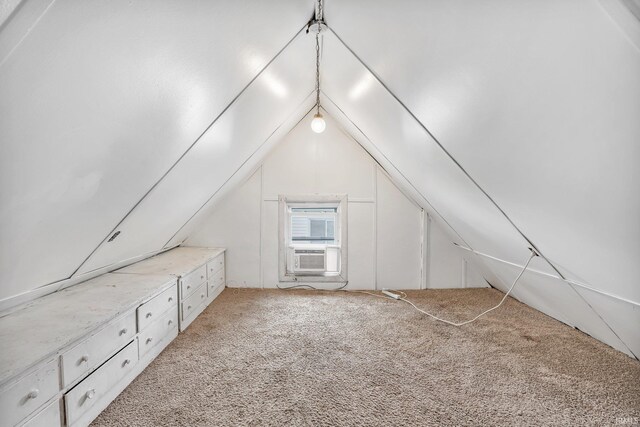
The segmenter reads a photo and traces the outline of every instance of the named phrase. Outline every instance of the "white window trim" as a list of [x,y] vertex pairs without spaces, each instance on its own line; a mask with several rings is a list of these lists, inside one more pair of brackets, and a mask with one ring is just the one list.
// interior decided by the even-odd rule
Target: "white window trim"
[[[339,283],[348,281],[348,249],[348,235],[347,231],[348,205],[348,198],[346,194],[335,194],[325,195],[316,194],[312,195],[278,195],[279,207],[279,231],[278,235],[279,247],[279,278],[280,282],[316,283],[320,282]],[[286,228],[286,222],[288,218],[288,205],[294,203],[337,203],[339,214],[339,230],[337,230],[340,244],[340,273],[331,275],[298,275],[286,272],[286,262],[288,245],[285,238]]]

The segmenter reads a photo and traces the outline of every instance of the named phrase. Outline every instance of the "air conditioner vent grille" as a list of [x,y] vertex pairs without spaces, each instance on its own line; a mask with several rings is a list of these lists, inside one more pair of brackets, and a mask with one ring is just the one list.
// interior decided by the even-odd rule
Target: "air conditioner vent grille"
[[317,270],[324,269],[325,261],[324,252],[317,254],[300,254],[299,258],[300,264],[300,269],[313,270]]

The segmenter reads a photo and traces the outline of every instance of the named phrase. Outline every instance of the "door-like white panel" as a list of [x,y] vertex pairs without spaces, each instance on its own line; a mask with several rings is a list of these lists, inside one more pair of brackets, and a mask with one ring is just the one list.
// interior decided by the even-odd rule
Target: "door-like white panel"
[[330,33],[325,39],[324,64],[328,70],[323,91],[360,129],[377,147],[387,160],[399,170],[465,240],[474,248],[508,260],[519,261],[528,255],[527,243],[501,213],[388,92],[379,84],[344,46]]
[[428,288],[453,288],[462,287],[463,283],[462,271],[463,259],[462,255],[447,235],[442,230],[435,221],[431,220],[429,227],[429,247],[430,251],[429,255],[428,270],[429,277],[428,284]]
[[[303,2],[280,0],[273,2],[132,2],[118,1],[55,2],[35,25],[19,32],[21,36],[5,38],[5,31],[20,23],[21,13],[32,9],[19,7],[1,32],[2,48],[4,62],[0,66],[0,255],[1,299],[70,276],[113,228],[235,96],[297,32],[308,18],[309,6]],[[265,37],[264,23],[269,22],[269,37]]]
[[374,266],[376,262],[375,217],[375,207],[374,203],[349,203],[348,210],[348,284],[347,289],[375,289],[375,283],[376,279]]
[[260,225],[261,171],[257,170],[250,178],[217,204],[217,209],[211,213],[206,223],[185,242],[186,246],[220,247],[226,248],[225,256],[226,282],[228,287],[260,287]]
[[[640,271],[640,201],[637,185],[640,179],[640,52],[597,0],[513,2],[506,0],[475,2],[430,0],[421,2],[402,0],[363,8],[358,0],[344,0],[331,5],[331,26],[441,142],[551,261],[598,288],[640,302],[640,287],[636,286]],[[353,101],[366,96],[372,79],[364,73],[344,91]],[[378,102],[357,102],[362,115],[377,114]],[[640,32],[638,19],[631,23]],[[361,31],[365,27],[384,31]],[[510,240],[499,234],[497,240]]]
[[[630,354],[628,349],[603,321],[570,285],[560,279],[532,272],[526,272],[521,278],[513,292],[512,296],[538,310],[569,325],[574,326],[601,341],[625,353]],[[510,285],[520,272],[521,267],[482,257],[482,262],[486,265],[499,277],[501,281]]]
[[279,242],[278,219],[278,201],[262,201],[262,222],[261,245],[261,262],[263,286],[266,288],[275,288],[279,282],[279,274],[278,270],[279,260]]
[[422,277],[422,238],[423,234],[421,208],[403,194],[397,188],[382,171],[377,170],[376,179],[376,207],[377,275],[377,286],[380,290],[384,288],[399,289],[420,289]]
[[[488,281],[485,276],[485,272],[480,267],[474,256],[467,254],[462,253],[462,257],[464,266],[462,285],[467,288],[478,287],[489,287]],[[459,250],[461,253],[465,251],[459,248]]]
[[145,253],[162,248],[191,217],[200,208],[207,202],[214,192],[224,185],[290,115],[297,111],[313,88],[313,78],[305,70],[314,69],[313,36],[301,34],[251,85],[204,135],[161,182],[135,209],[117,229],[122,233],[112,242],[105,241],[81,269],[79,273],[88,271]]

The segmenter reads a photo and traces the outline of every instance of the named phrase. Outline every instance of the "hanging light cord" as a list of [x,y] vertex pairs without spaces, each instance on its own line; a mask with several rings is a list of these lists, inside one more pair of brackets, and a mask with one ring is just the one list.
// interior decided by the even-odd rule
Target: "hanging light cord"
[[315,37],[316,47],[316,102],[317,114],[320,114],[320,48],[319,37],[321,29],[321,25],[323,18],[323,7],[322,0],[318,0],[318,7],[316,16],[317,30]]
[[319,31],[315,34],[316,46],[316,103],[317,113],[320,114],[320,80],[319,82],[320,76],[320,59],[319,36]]

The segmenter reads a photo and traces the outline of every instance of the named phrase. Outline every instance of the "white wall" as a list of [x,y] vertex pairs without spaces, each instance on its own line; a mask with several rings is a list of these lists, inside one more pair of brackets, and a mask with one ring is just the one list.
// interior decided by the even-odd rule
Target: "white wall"
[[[227,276],[229,287],[275,287],[278,281],[278,194],[347,193],[349,198],[348,221],[348,270],[349,288],[356,289],[420,289],[427,283],[434,287],[486,286],[484,280],[479,275],[466,275],[472,279],[464,283],[462,255],[437,225],[430,224],[431,233],[437,237],[431,241],[431,257],[423,256],[422,248],[429,246],[424,238],[426,217],[419,206],[405,195],[390,179],[384,171],[363,148],[343,132],[332,118],[327,117],[327,129],[321,136],[310,131],[308,116],[269,154],[253,175],[213,207],[209,215],[185,243],[194,246],[222,246],[227,248]],[[426,276],[423,265],[430,265],[434,273],[432,278]]]

